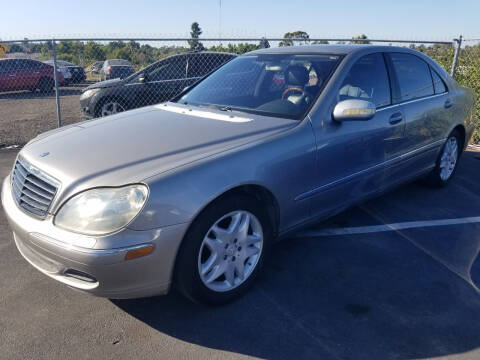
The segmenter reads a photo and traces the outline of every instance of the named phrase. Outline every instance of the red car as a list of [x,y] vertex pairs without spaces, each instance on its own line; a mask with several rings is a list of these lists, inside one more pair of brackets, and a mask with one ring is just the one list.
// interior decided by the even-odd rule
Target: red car
[[[0,91],[8,91],[27,90],[34,91],[38,89],[41,92],[49,92],[53,91],[54,85],[54,70],[53,66],[34,60],[28,59],[0,59]],[[60,85],[65,81],[62,74],[58,71],[58,79]]]

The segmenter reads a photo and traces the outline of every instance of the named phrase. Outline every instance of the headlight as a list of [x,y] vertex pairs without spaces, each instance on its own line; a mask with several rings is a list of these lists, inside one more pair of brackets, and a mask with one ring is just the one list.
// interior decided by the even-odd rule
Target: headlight
[[118,188],[97,188],[85,191],[76,195],[64,203],[54,218],[54,224],[59,227],[74,232],[81,233],[87,235],[105,235],[120,230],[130,223],[138,214],[145,204],[148,194],[148,188],[144,185],[136,184],[138,185],[130,185]]
[[100,90],[100,88],[93,88],[95,89],[90,89],[83,92],[80,98],[82,99],[91,97],[92,96]]

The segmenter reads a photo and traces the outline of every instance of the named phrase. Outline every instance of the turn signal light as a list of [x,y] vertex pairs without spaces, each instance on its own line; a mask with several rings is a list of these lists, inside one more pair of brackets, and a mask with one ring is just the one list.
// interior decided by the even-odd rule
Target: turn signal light
[[154,248],[151,244],[150,246],[147,246],[132,250],[130,250],[126,253],[125,258],[125,260],[129,260],[145,256],[150,254],[153,252]]

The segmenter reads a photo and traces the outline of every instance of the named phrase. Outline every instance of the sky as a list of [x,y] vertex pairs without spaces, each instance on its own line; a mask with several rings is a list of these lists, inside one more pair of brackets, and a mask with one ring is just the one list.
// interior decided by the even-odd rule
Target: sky
[[317,0],[313,1],[291,0],[221,0],[221,13],[219,7],[220,0],[173,0],[167,1],[85,0],[81,1],[31,0],[0,0],[1,15],[0,20],[0,39],[11,40],[24,38],[101,37],[136,37],[188,37],[191,23],[197,21],[204,32],[203,37],[218,37],[220,32],[223,37],[282,37],[285,32],[300,30],[306,31],[313,38],[347,38],[364,33],[370,38],[417,40],[432,40],[449,41],[461,34],[466,38],[480,38],[480,0],[361,0]]

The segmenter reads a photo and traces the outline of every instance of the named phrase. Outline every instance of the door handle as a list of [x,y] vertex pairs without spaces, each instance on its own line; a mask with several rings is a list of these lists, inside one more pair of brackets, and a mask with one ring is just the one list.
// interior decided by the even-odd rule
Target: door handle
[[10,75],[8,76],[10,77],[16,77],[16,75],[12,74]]
[[446,108],[449,108],[453,106],[453,102],[449,99],[447,99],[444,104],[445,109]]
[[391,116],[389,120],[389,123],[393,125],[398,123],[402,121],[403,119],[403,117],[401,113],[395,113],[392,115]]

